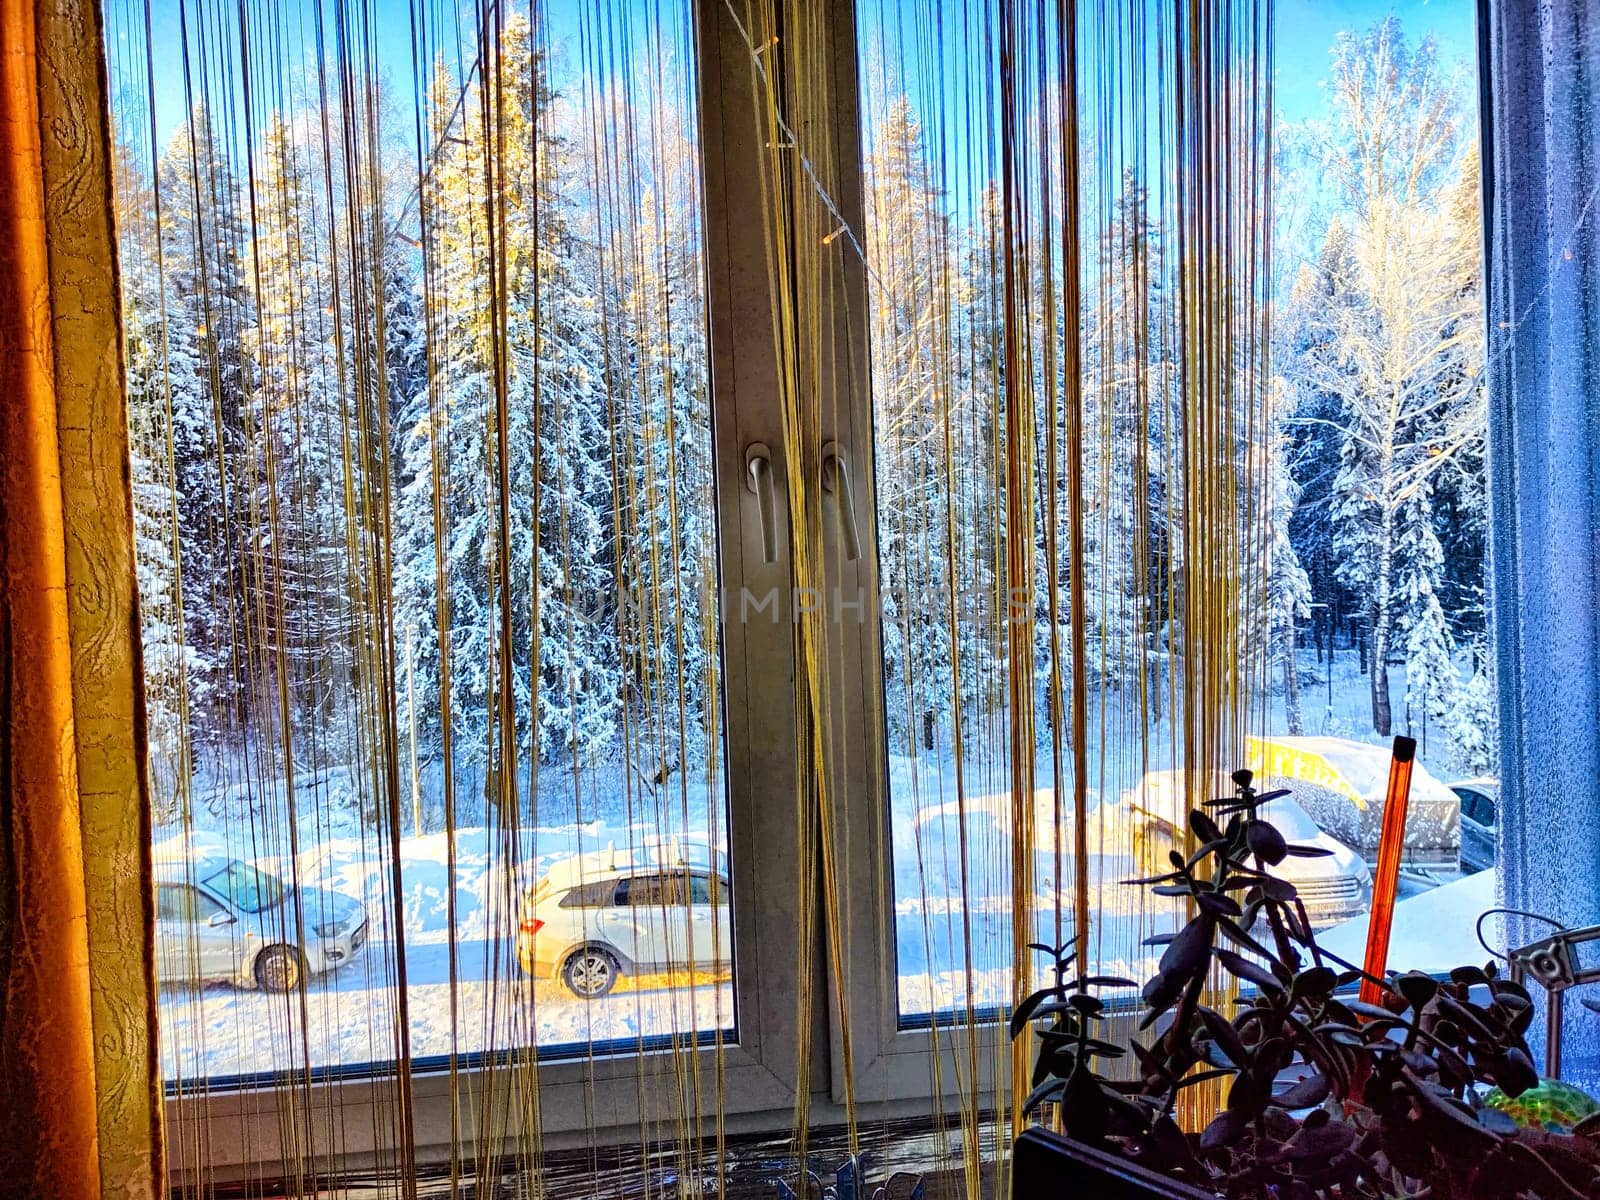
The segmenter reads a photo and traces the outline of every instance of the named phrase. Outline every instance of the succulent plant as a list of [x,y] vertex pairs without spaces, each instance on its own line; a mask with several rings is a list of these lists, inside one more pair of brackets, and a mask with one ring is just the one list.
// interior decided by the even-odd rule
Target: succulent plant
[[[1129,882],[1187,902],[1192,916],[1177,932],[1149,939],[1164,949],[1155,974],[1143,985],[1139,1035],[1122,1047],[1102,1034],[1109,1013],[1100,993],[1139,986],[1133,980],[1077,973],[1074,946],[1035,946],[1052,958],[1052,982],[1020,1003],[1010,1019],[1013,1038],[1034,1029],[1040,1045],[1026,1108],[1051,1113],[1066,1135],[1231,1200],[1295,1200],[1428,1197],[1432,1200],[1592,1200],[1600,1191],[1600,1122],[1586,1122],[1572,1132],[1526,1127],[1483,1099],[1490,1087],[1511,1101],[1540,1084],[1525,1038],[1535,1013],[1528,992],[1487,965],[1459,967],[1444,980],[1413,971],[1376,979],[1319,947],[1294,886],[1269,871],[1290,856],[1325,854],[1323,849],[1288,844],[1263,814],[1263,806],[1287,792],[1256,793],[1250,771],[1237,771],[1234,794],[1189,814],[1196,850],[1171,853],[1169,873]],[[1181,1092],[1210,1080],[1225,1081],[1225,1102],[1201,1132],[1185,1132],[1176,1119]],[[1230,1014],[1205,1003],[1216,966],[1241,984]],[[1131,1055],[1134,1079],[1108,1079],[1099,1065]],[[1381,1004],[1364,1004],[1346,990],[1367,978],[1379,988]]]

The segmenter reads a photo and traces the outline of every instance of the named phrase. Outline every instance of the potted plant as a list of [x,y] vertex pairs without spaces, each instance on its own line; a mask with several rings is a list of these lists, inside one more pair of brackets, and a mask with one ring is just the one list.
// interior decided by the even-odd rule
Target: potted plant
[[[1020,1137],[1014,1157],[1016,1196],[1227,1197],[1231,1200],[1293,1200],[1427,1197],[1431,1200],[1586,1200],[1600,1195],[1600,1123],[1591,1118],[1569,1133],[1523,1127],[1483,1099],[1489,1086],[1515,1098],[1540,1083],[1524,1039],[1534,1012],[1527,990],[1488,967],[1462,966],[1443,981],[1419,972],[1379,979],[1382,1003],[1365,1004],[1346,993],[1365,973],[1319,947],[1294,887],[1269,871],[1290,856],[1326,854],[1318,848],[1290,845],[1263,815],[1262,806],[1287,792],[1256,793],[1249,771],[1238,771],[1235,794],[1189,814],[1198,849],[1188,856],[1172,851],[1169,873],[1129,882],[1187,902],[1192,916],[1182,928],[1146,944],[1165,946],[1156,973],[1143,987],[1139,1035],[1123,1046],[1105,1040],[1103,991],[1138,986],[1131,980],[1077,973],[1073,947],[1034,947],[1051,956],[1053,981],[1021,1003],[1010,1020],[1014,1038],[1034,1029],[1040,1043],[1026,1110],[1054,1119]],[[1204,1081],[1218,1081],[1226,1100],[1200,1133],[1184,1132],[1176,1117],[1180,1093]],[[1216,966],[1243,986],[1229,1014],[1204,1002]],[[1100,1064],[1131,1055],[1134,1079],[1114,1081],[1101,1074]]]

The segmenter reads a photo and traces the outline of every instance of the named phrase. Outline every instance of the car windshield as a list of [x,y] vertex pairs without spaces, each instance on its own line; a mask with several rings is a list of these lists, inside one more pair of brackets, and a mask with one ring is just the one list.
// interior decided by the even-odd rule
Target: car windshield
[[234,859],[222,870],[204,880],[207,886],[227,897],[234,906],[245,912],[258,913],[282,903],[284,887],[281,881],[273,875]]

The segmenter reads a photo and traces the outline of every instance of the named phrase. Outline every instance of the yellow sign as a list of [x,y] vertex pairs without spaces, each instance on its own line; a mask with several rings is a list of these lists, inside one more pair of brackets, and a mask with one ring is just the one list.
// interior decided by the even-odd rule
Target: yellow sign
[[1325,756],[1272,741],[1251,737],[1247,741],[1247,755],[1250,767],[1258,776],[1310,783],[1350,799],[1360,810],[1364,811],[1369,807],[1364,797]]

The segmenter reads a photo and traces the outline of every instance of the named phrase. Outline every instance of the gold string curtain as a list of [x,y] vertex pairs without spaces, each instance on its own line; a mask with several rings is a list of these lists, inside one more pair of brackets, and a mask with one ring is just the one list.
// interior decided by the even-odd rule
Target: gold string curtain
[[[622,1139],[673,1147],[685,1179],[717,1176],[724,1158],[724,1056],[738,1038],[727,960],[727,817],[717,522],[716,483],[695,72],[696,21],[734,20],[756,129],[765,263],[777,371],[790,578],[823,594],[841,570],[817,485],[825,435],[870,394],[871,448],[857,446],[857,516],[883,585],[871,626],[868,761],[846,761],[838,632],[825,607],[796,617],[794,795],[799,924],[799,979],[827,979],[828,995],[796,994],[794,1149],[805,1151],[816,1063],[837,1054],[849,1144],[856,1144],[854,945],[871,936],[842,898],[862,857],[892,855],[876,928],[892,929],[899,1016],[962,1052],[948,1075],[932,1053],[923,1091],[970,1192],[1003,1154],[1027,1072],[993,1016],[1030,987],[1033,941],[1078,936],[1087,962],[1138,974],[1144,937],[1172,921],[1114,885],[1137,856],[1110,802],[1166,771],[1172,807],[1204,796],[1237,760],[1264,660],[1261,441],[1267,434],[1270,3],[858,4],[855,46],[839,47],[825,5],[617,3],[106,2],[135,530],[143,627],[161,989],[161,1052],[173,1170],[193,1182],[234,1149],[213,1140],[214,1117],[270,1129],[249,1171],[311,1187],[352,1151],[409,1179],[421,1145],[458,1175],[545,1152],[540,1076],[561,1059],[637,1054],[641,1111]],[[537,891],[557,873],[573,885],[647,874],[704,880],[711,938],[677,970],[631,973],[592,1001],[517,962],[519,933],[570,911]],[[186,904],[232,859],[294,886],[260,923],[238,921],[219,971],[246,986],[186,981],[214,935]],[[249,937],[298,945],[342,899],[360,904],[365,951],[328,974],[309,961],[263,968]],[[419,1066],[448,1080],[448,1129],[419,1131]],[[328,1107],[318,1089],[345,1069],[369,1080],[361,1110]],[[633,904],[670,924],[688,882]],[[652,1108],[646,1092],[664,1055],[673,1084]],[[282,1090],[241,1102],[234,1078]]]

